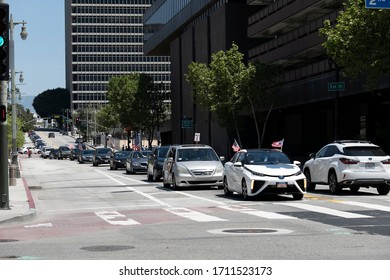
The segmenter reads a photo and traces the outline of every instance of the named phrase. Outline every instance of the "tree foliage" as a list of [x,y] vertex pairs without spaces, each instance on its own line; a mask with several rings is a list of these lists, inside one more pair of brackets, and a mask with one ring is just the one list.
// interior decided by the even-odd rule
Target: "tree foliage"
[[342,68],[346,76],[356,78],[361,75],[366,75],[367,79],[367,86],[371,88],[375,86],[378,80],[381,75],[389,72],[390,68],[390,11],[381,9],[367,9],[363,0],[348,0],[344,5],[344,10],[340,12],[337,21],[334,25],[328,20],[324,21],[324,26],[320,31],[321,34],[326,36],[327,38],[323,45],[328,55],[338,66]]
[[239,52],[237,44],[232,44],[231,48],[225,52],[222,51],[212,54],[211,62],[209,66],[203,63],[193,62],[188,66],[188,72],[185,76],[187,80],[193,86],[193,93],[195,101],[216,114],[219,122],[221,126],[226,128],[228,132],[235,130],[240,143],[240,136],[238,127],[237,116],[240,111],[243,107],[243,103],[248,91],[248,84],[255,72],[255,67],[252,65],[247,66],[242,62],[243,58],[243,54]]
[[58,88],[56,89],[47,90],[36,96],[33,101],[33,106],[37,114],[42,117],[50,117],[54,114],[62,115],[63,109],[70,109],[70,94],[68,90],[63,88]]
[[[258,63],[246,65],[243,62],[244,55],[238,51],[238,46],[233,43],[231,48],[225,52],[221,50],[213,55],[209,66],[203,63],[193,62],[188,66],[188,72],[185,77],[192,86],[195,101],[217,115],[218,121],[222,127],[226,128],[230,134],[234,129],[241,145],[238,120],[238,115],[244,110],[249,109],[251,110],[257,133],[258,139],[258,146],[261,147],[262,138],[258,124],[258,115],[268,109],[272,109],[274,94],[278,91],[280,82],[281,71],[280,67]],[[262,132],[264,136],[265,125]]]
[[113,112],[116,112],[118,121],[128,132],[133,131],[142,131],[147,132],[150,146],[152,142],[154,129],[160,125],[165,119],[165,114],[160,113],[164,111],[162,102],[165,96],[161,94],[161,91],[158,86],[154,84],[153,79],[147,74],[134,73],[124,76],[113,77],[109,82],[107,96],[108,100]]

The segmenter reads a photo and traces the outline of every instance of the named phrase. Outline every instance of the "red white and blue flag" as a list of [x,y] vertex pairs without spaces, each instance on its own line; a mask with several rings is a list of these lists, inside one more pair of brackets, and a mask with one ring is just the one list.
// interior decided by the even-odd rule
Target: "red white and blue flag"
[[281,139],[283,140],[273,142],[272,145],[272,147],[277,148],[283,149],[282,148],[284,143],[284,139]]
[[237,141],[235,139],[232,146],[233,151],[236,152],[240,150],[240,147]]

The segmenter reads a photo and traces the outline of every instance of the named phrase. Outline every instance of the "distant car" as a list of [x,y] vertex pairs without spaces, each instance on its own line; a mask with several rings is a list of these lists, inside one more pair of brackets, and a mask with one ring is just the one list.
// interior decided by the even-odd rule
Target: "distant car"
[[43,147],[42,148],[41,153],[41,157],[45,159],[49,157],[50,153],[53,148],[51,147],[45,146]]
[[30,149],[33,154],[40,154],[41,152],[41,150],[37,148],[29,146],[27,147],[23,147],[23,148],[19,150],[19,153],[23,154],[27,154],[28,149]]
[[110,158],[110,170],[115,170],[119,168],[126,168],[126,161],[131,152],[129,151],[119,151],[112,153],[112,154]]
[[293,164],[290,160],[282,151],[273,149],[250,149],[237,152],[230,161],[226,162],[224,166],[224,192],[226,196],[230,196],[235,192],[241,194],[244,199],[251,197],[266,195],[291,194],[294,199],[302,199],[306,191],[306,179],[299,166],[301,162],[295,161]]
[[48,134],[48,138],[55,138],[55,133],[53,132],[49,132]]
[[69,158],[71,153],[71,151],[69,147],[64,145],[59,147],[58,158],[59,159]]
[[49,159],[56,159],[58,158],[58,154],[59,150],[60,149],[54,148],[50,151],[49,155]]
[[110,156],[111,158],[112,150],[109,148],[96,148],[93,157],[93,162],[92,160],[93,166],[97,166],[100,164],[109,164]]
[[358,192],[361,187],[375,187],[380,195],[387,195],[390,190],[390,156],[385,153],[379,146],[367,141],[351,140],[345,140],[343,141],[336,141],[326,145],[315,154],[310,154],[310,158],[304,165],[303,170],[308,180],[308,190],[313,191],[317,184],[328,184],[331,194],[340,194],[343,188],[348,188],[353,192]]
[[223,187],[223,165],[221,160],[224,160],[224,157],[219,158],[213,148],[207,145],[195,144],[193,145],[189,144],[187,145],[179,145],[171,146],[166,155],[163,167],[163,183],[164,187],[168,187],[172,186],[172,188],[196,186],[214,186]]
[[150,150],[142,151],[137,151],[133,150],[130,154],[126,161],[126,174],[133,174],[137,172],[146,172],[147,168],[147,160],[148,156],[151,152]]
[[71,161],[75,161],[73,160],[78,159],[78,155],[80,151],[80,149],[78,148],[75,148],[71,149],[71,150],[69,158]]
[[147,179],[150,181],[155,181],[159,180],[162,176],[163,162],[164,164],[165,157],[170,147],[171,146],[159,146],[153,148],[151,154],[149,154],[147,164]]
[[93,150],[81,150],[79,154],[78,155],[78,161],[79,163],[92,162],[93,160],[93,156],[95,151]]
[[82,138],[78,137],[80,138],[76,138],[75,141],[75,143],[83,143],[84,142]]

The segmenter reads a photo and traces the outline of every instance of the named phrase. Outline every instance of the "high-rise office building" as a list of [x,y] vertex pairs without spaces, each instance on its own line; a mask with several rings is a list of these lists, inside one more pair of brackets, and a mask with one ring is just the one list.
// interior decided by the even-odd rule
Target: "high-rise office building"
[[66,86],[71,94],[71,110],[77,110],[89,106],[98,107],[106,103],[106,94],[109,80],[113,77],[133,73],[143,73],[151,75],[156,83],[160,83],[163,91],[170,92],[170,56],[144,56],[143,47],[144,38],[143,15],[154,0],[65,0],[66,55]]

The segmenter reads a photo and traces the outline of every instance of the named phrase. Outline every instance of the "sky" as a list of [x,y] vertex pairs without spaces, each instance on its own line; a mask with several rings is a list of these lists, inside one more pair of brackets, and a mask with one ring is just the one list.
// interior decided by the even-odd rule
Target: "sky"
[[19,22],[26,21],[28,36],[26,40],[22,40],[20,36],[21,28],[21,24],[15,25],[14,30],[15,52],[15,72],[23,71],[24,80],[23,84],[19,85],[19,74],[16,74],[16,79],[17,86],[22,94],[22,104],[26,108],[30,108],[33,97],[49,89],[54,89],[60,87],[65,89],[65,37],[64,0],[5,0],[2,2],[9,3],[11,13],[15,22]]

